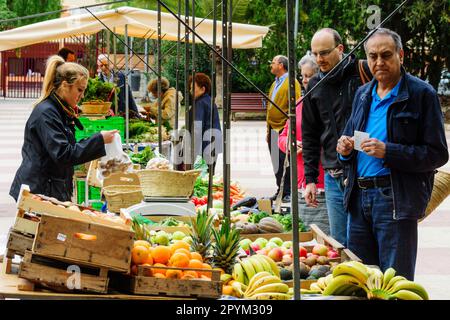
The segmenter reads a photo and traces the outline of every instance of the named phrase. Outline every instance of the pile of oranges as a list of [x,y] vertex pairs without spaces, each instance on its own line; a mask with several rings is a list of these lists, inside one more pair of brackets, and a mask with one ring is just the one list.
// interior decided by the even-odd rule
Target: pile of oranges
[[[149,242],[142,240],[134,241],[132,252],[132,262],[131,273],[137,276],[138,265],[153,266],[153,268],[145,269],[144,275],[160,278],[179,279],[196,279],[211,280],[212,272],[208,271],[213,269],[210,265],[203,262],[203,257],[197,252],[191,252],[189,244],[181,239],[168,246],[159,245],[153,248]],[[166,269],[169,267],[201,269],[202,271],[171,269]]]

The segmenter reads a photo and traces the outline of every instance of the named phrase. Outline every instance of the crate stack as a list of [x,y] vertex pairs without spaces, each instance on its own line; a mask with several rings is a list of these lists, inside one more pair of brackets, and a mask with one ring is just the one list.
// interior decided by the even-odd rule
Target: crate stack
[[134,233],[131,229],[131,221],[127,221],[119,217],[114,218],[106,215],[89,214],[87,208],[78,206],[80,211],[74,209],[75,205],[70,203],[61,203],[55,199],[31,194],[26,186],[22,186],[18,201],[18,213],[8,241],[8,248],[9,256],[16,254],[24,257],[19,268],[19,276],[41,286],[60,292],[84,292],[107,293],[109,281],[109,274],[113,271],[117,273],[130,273],[131,251],[133,244]]

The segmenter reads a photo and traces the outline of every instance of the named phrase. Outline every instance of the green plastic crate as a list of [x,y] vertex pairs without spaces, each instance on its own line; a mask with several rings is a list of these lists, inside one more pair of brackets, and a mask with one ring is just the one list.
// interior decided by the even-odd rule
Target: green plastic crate
[[[85,200],[85,181],[83,180],[77,180],[77,203],[80,204],[84,202]],[[101,200],[101,189],[97,187],[91,186],[89,186],[89,200]],[[93,204],[90,205],[93,206]]]
[[96,202],[93,202],[89,205],[94,209],[100,211],[101,211],[102,208],[104,203],[100,201]]
[[82,139],[91,137],[94,134],[99,132],[103,130],[111,130],[118,129],[123,143],[124,139],[125,129],[125,121],[123,117],[118,116],[116,117],[111,117],[107,119],[92,120],[88,118],[84,117],[80,117],[79,119],[85,129],[83,130],[76,129],[75,133],[75,137],[78,142]]

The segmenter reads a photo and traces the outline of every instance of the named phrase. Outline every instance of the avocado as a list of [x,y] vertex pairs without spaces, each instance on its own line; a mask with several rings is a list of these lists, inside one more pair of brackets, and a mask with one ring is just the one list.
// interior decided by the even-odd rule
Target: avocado
[[292,272],[284,268],[282,269],[280,269],[280,276],[281,280],[287,281],[285,280],[291,280],[293,277]]
[[304,280],[317,280],[317,278],[311,275],[309,276]]
[[303,279],[307,278],[309,274],[310,269],[309,266],[305,265],[304,263],[300,263],[300,278]]
[[316,258],[311,256],[311,257],[306,258],[304,261],[305,264],[311,267],[315,265],[316,263]]
[[323,256],[319,256],[317,259],[317,263],[321,265],[325,265],[328,264],[329,261],[327,257]]
[[325,273],[330,272],[330,266],[326,265],[320,265],[318,268],[319,272],[322,273],[327,274]]
[[324,277],[326,272],[328,271],[323,272],[325,271],[318,268],[315,269],[311,269],[310,274],[309,272],[309,276],[312,276],[316,278],[317,279],[321,277]]

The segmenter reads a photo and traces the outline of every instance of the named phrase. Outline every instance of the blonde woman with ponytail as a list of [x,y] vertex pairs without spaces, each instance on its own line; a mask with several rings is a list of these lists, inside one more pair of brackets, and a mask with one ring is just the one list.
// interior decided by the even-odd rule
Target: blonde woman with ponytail
[[65,61],[59,56],[55,55],[50,57],[47,62],[41,97],[34,103],[34,108],[26,124],[22,152],[22,162],[16,174],[9,193],[16,201],[22,184],[28,184],[32,193],[43,194],[64,201],[71,200],[73,189],[72,179],[75,165],[82,164],[101,157],[105,155],[105,145],[112,142],[116,130],[99,132],[87,139],[76,142],[75,137],[75,126],[82,130],[83,128],[74,110],[84,94],[89,76],[88,70],[79,64]]

